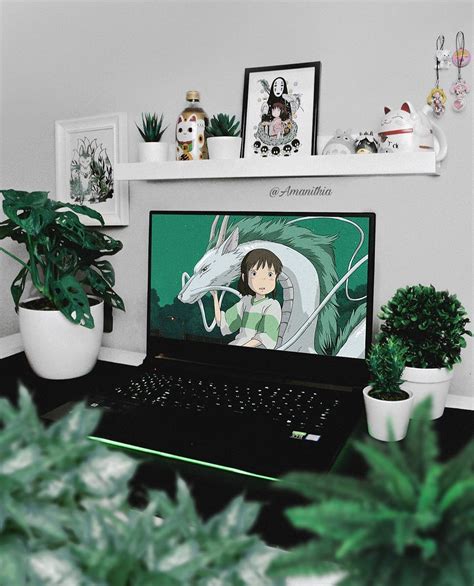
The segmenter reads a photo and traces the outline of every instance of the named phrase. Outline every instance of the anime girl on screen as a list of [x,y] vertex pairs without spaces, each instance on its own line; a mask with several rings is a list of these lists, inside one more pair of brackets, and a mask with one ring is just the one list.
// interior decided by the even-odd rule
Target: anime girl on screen
[[[223,335],[233,334],[238,331],[237,337],[228,344],[249,347],[263,347],[269,349],[274,349],[277,343],[281,319],[281,307],[278,301],[274,298],[278,276],[282,273],[282,264],[279,258],[269,250],[263,249],[254,249],[245,255],[241,264],[241,274],[237,289],[243,296],[237,303],[224,312],[221,309],[217,290],[211,292],[214,302],[215,320]],[[270,299],[267,295],[271,295]]]
[[[193,315],[196,319],[194,329],[187,332],[202,336],[217,330],[219,335],[234,335],[231,345],[304,353],[361,358],[365,356],[366,301],[367,295],[367,271],[362,267],[367,264],[368,254],[359,250],[365,240],[365,231],[350,218],[323,216],[253,216],[233,217],[225,215],[219,224],[220,216],[209,218],[210,230],[207,247],[195,265],[191,275],[183,270],[181,274],[181,287],[175,301],[188,305],[196,305]],[[348,225],[349,236],[343,247],[348,255],[339,275],[336,269],[336,243],[339,235],[332,233],[322,234],[311,227],[330,221],[333,227]],[[349,287],[348,279],[357,270],[362,273],[358,286]],[[209,295],[212,300],[212,320],[209,324],[207,316],[210,309],[204,299]],[[269,280],[269,285],[259,285],[259,277],[264,273]],[[278,300],[272,297],[278,284]]]

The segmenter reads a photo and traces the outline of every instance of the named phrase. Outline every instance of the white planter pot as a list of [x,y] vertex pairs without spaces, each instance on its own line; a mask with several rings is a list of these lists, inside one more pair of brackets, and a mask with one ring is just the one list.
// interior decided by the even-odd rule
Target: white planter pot
[[162,142],[144,142],[138,144],[138,150],[139,162],[160,162],[168,160],[169,147],[168,143]]
[[451,380],[453,376],[453,370],[448,370],[445,368],[424,368],[405,367],[402,375],[403,383],[400,387],[404,390],[411,391],[414,397],[413,409],[428,396],[432,397],[431,419],[436,419],[442,416],[443,414]]
[[406,391],[410,396],[406,399],[398,401],[390,401],[378,399],[370,396],[369,392],[373,387],[368,386],[363,389],[363,393],[366,412],[368,431],[371,436],[380,441],[390,441],[389,437],[388,422],[391,421],[394,433],[394,438],[397,442],[405,437],[410,419],[411,412],[413,401],[413,395],[410,391]]
[[[56,380],[75,378],[86,374],[91,371],[96,363],[101,344],[103,331],[103,317],[104,301],[91,307],[91,312],[94,319],[95,327],[90,329],[72,323],[58,310],[47,311],[27,308],[19,306],[19,325],[26,356],[31,367],[36,374],[44,378]],[[29,299],[21,303],[33,300]]]
[[220,160],[227,159],[236,159],[240,158],[241,144],[241,137],[227,137],[208,137],[207,141],[209,156],[210,159],[216,159]]

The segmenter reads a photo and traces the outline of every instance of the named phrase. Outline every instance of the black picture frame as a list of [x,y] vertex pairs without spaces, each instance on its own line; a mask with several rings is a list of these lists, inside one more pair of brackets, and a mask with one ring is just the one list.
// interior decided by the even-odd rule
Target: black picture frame
[[[278,156],[288,156],[296,154],[317,155],[317,140],[321,63],[320,61],[309,62],[248,68],[245,69],[241,125],[242,142],[241,153],[241,158],[269,157],[277,155],[276,149],[272,154],[274,147],[280,148]],[[271,118],[271,114],[261,114],[261,121],[255,128],[255,120],[258,115],[254,112],[249,116],[249,91],[251,83],[256,79],[255,75],[279,71],[280,75],[275,78],[270,86],[266,81],[268,88],[259,80],[262,86],[260,93],[268,93],[267,106],[272,98],[272,90],[277,79],[282,78],[284,82],[284,87],[287,91],[286,96],[291,92],[287,88],[287,78],[283,77],[285,71],[292,73],[297,69],[314,69],[314,81],[310,89],[312,93],[312,106],[311,111],[305,113],[305,126],[309,123],[307,118],[311,118],[311,130],[309,134],[306,128],[305,134],[308,145],[303,149],[295,147],[302,147],[301,142],[298,146],[297,135],[291,135],[296,125],[296,134],[299,126],[294,122],[295,115],[290,113],[297,104],[295,100],[280,100],[284,103],[285,115],[292,117],[289,131],[287,132],[289,122],[284,122],[284,135],[280,134],[265,137],[265,133],[274,122],[273,133],[276,126],[275,118],[271,121],[263,120]],[[251,152],[249,141],[255,139],[254,145],[259,141],[261,145],[258,149],[252,145]],[[283,151],[283,147],[289,144],[292,148],[286,152]],[[301,109],[304,113],[303,105],[299,105],[297,112]],[[263,145],[268,146],[267,150],[263,149]],[[296,96],[302,96],[296,92]]]

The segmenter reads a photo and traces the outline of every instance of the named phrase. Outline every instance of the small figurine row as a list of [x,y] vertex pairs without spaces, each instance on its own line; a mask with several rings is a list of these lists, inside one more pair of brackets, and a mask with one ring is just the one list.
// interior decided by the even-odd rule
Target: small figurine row
[[384,108],[385,115],[381,121],[379,129],[375,136],[372,131],[360,133],[354,138],[349,130],[345,131],[338,129],[333,137],[327,142],[322,151],[323,155],[359,154],[412,152],[434,152],[439,163],[446,156],[447,150],[447,142],[445,132],[426,114],[430,109],[426,106],[419,111],[409,102],[404,102],[399,109]]
[[353,137],[350,130],[345,130],[337,129],[334,135],[323,148],[322,154],[325,155],[362,154],[370,154],[379,152],[380,144],[378,140],[374,136],[372,131],[368,132],[360,133],[357,137]]

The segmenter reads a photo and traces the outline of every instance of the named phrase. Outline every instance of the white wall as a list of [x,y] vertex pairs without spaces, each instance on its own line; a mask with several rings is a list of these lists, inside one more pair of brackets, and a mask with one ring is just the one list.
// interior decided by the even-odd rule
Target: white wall
[[[133,124],[142,111],[161,111],[172,125],[182,106],[186,89],[200,89],[207,113],[234,112],[240,115],[245,67],[318,60],[322,62],[319,133],[330,136],[335,128],[376,129],[385,105],[398,106],[407,99],[421,106],[434,82],[434,51],[436,36],[443,32],[451,49],[458,29],[465,31],[467,46],[472,49],[472,3],[278,2],[152,2],[3,2],[2,43],[2,187],[55,191],[54,121],[117,111],[129,113],[129,161],[136,161],[138,134]],[[124,250],[112,260],[117,272],[117,291],[125,298],[127,314],[115,313],[114,332],[106,336],[105,345],[143,351],[145,346],[147,223],[149,209],[226,209],[312,211],[374,211],[377,215],[375,308],[385,302],[399,286],[422,282],[457,293],[470,315],[474,317],[472,291],[472,94],[465,112],[456,115],[449,107],[441,123],[447,135],[450,151],[440,177],[405,177],[230,180],[167,182],[135,182],[130,184],[130,227],[109,229],[111,235],[124,241]],[[0,336],[18,331],[9,296],[9,284],[17,268],[9,258],[0,256]],[[332,197],[271,199],[268,194],[272,185],[297,187],[329,186],[333,193]],[[455,374],[451,393],[465,395],[472,393],[473,345],[471,341]],[[456,74],[454,70],[442,73],[442,84],[447,91]],[[472,65],[464,72],[472,79]],[[163,138],[172,141],[170,130]]]

